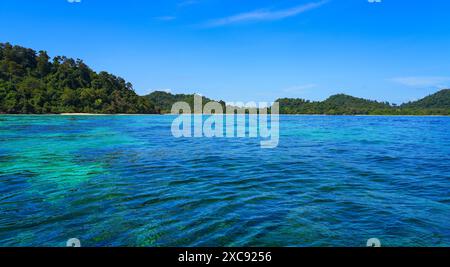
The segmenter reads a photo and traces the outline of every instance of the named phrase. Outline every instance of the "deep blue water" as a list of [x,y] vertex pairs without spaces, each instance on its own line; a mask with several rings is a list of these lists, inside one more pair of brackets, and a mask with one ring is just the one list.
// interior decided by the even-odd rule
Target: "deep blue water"
[[79,238],[84,246],[365,246],[367,239],[376,237],[386,246],[450,246],[450,117],[386,117],[282,116],[280,120],[281,134],[279,146],[274,149],[260,149],[259,139],[239,138],[174,138],[169,128],[174,117],[164,116],[0,116],[0,246],[64,246],[68,238]]

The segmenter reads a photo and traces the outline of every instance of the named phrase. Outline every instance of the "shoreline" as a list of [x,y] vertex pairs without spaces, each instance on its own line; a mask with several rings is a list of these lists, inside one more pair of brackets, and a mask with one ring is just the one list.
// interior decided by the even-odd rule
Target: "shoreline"
[[[178,116],[184,114],[126,114],[122,113],[112,114],[87,113],[61,113],[59,114],[0,114],[0,116]],[[396,114],[376,115],[366,115],[362,114],[352,115],[345,114],[341,115],[321,114],[277,114],[280,116],[301,116],[308,117],[306,116],[325,117],[450,117],[450,115],[401,115]],[[208,116],[211,114],[196,114],[190,113],[190,115],[204,115]],[[221,113],[216,115],[233,115],[231,114]],[[267,114],[269,116],[271,115]]]

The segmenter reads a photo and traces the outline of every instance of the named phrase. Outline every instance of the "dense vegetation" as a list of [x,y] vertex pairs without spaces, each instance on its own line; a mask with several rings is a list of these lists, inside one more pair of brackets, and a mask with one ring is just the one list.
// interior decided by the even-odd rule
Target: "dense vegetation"
[[151,101],[137,95],[133,90],[132,85],[121,78],[105,72],[96,73],[80,60],[63,57],[56,57],[51,60],[45,51],[37,52],[23,47],[0,43],[0,113],[42,114],[47,113],[71,113],[75,112],[94,113],[156,113]]
[[390,109],[390,105],[387,103],[381,103],[374,101],[367,100],[346,95],[341,94],[333,96],[322,102],[313,102],[301,99],[281,99],[277,100],[280,104],[280,113],[285,114],[370,114],[374,112],[384,112]]
[[446,89],[418,101],[412,102],[398,106],[364,99],[341,94],[333,96],[322,102],[313,102],[302,99],[293,99],[285,98],[276,100],[280,103],[280,114],[318,114],[341,115],[450,115],[450,90]]
[[445,89],[447,90],[442,90],[432,95],[426,97],[420,100],[414,102],[410,102],[402,105],[402,109],[405,114],[435,114],[450,115],[450,89]]
[[[45,51],[36,51],[7,43],[0,43],[0,113],[15,114],[79,113],[103,113],[108,114],[123,113],[134,114],[139,113],[148,114],[152,113],[161,114],[170,113],[172,104],[179,101],[188,102],[193,110],[194,95],[182,94],[175,95],[165,92],[158,91],[145,96],[138,96],[133,90],[132,85],[121,78],[105,72],[96,73],[82,61],[60,56],[51,59]],[[399,106],[363,99],[341,94],[333,96],[322,102],[314,102],[302,99],[278,99],[281,114],[319,114],[342,115],[450,115],[450,89],[446,89],[417,101],[404,104]],[[212,100],[203,96],[203,105]],[[225,103],[220,101],[224,108]]]
[[[144,97],[154,104],[155,108],[157,112],[161,114],[165,114],[170,113],[173,104],[180,101],[185,102],[189,104],[193,113],[194,111],[194,94],[173,94],[165,92],[160,91],[156,91]],[[213,100],[202,96],[202,101],[203,107],[207,103],[215,100]],[[219,101],[222,106],[224,112],[225,110],[225,102]]]

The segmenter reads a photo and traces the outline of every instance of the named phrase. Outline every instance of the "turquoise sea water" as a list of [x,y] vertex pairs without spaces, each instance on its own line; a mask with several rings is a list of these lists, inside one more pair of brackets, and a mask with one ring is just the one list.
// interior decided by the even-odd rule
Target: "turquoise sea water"
[[170,129],[172,116],[0,116],[0,246],[64,246],[68,238],[79,238],[84,246],[365,246],[367,239],[376,237],[386,246],[450,246],[450,117],[383,117],[281,116],[280,121],[280,143],[276,149],[261,149],[259,139],[239,138],[173,138]]

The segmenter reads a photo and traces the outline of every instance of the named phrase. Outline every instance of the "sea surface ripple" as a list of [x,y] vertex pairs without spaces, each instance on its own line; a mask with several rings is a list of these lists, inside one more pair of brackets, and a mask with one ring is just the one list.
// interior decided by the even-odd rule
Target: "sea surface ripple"
[[364,246],[369,238],[379,238],[384,246],[450,246],[450,117],[408,117],[280,116],[280,143],[276,149],[261,149],[259,139],[241,138],[174,138],[170,132],[173,116],[0,116],[0,246],[64,246],[68,238],[79,238],[84,246]]

